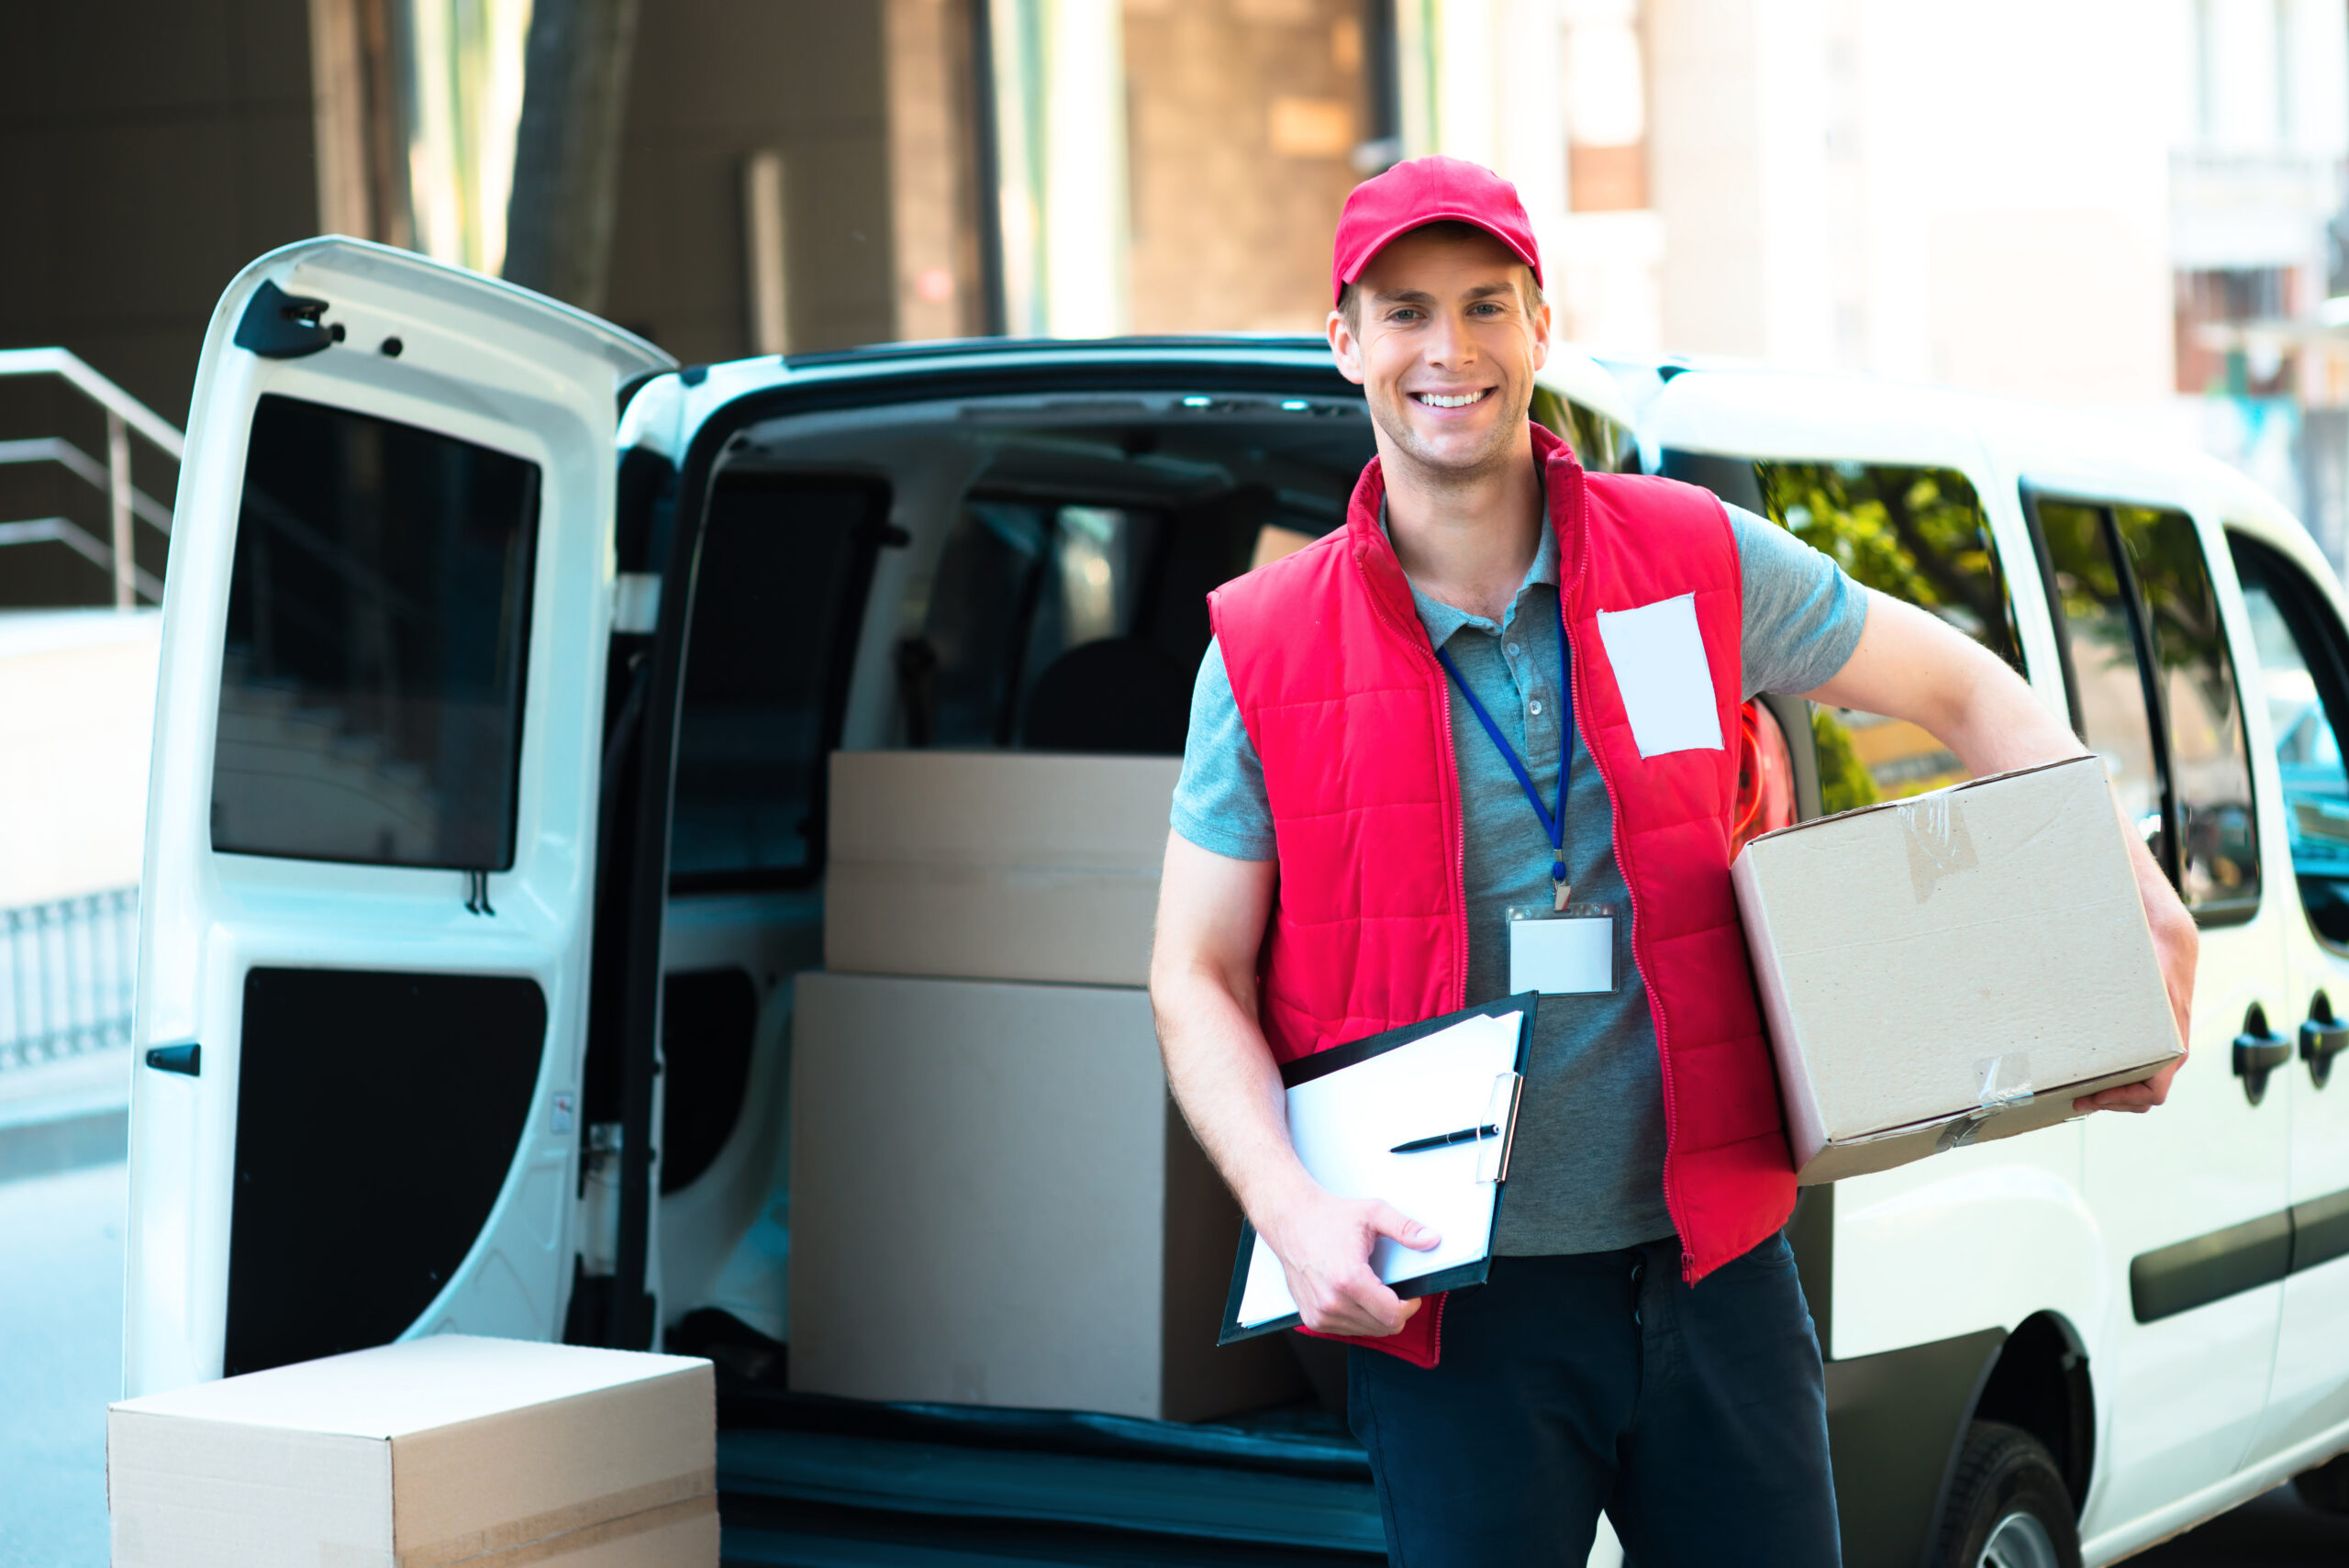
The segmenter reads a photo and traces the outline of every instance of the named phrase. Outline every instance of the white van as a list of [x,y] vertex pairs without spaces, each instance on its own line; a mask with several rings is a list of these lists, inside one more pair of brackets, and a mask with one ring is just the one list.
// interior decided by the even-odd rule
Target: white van
[[[262,257],[228,289],[205,345],[174,524],[142,897],[126,1365],[130,1394],[447,1329],[707,1352],[721,1368],[720,1466],[729,1562],[1330,1563],[1384,1555],[1367,1469],[1303,1351],[1278,1402],[1189,1421],[968,1396],[866,1399],[809,1390],[791,1329],[794,1238],[824,1230],[819,1193],[793,1205],[785,1119],[826,1115],[792,1098],[795,975],[825,973],[827,789],[834,752],[1174,753],[1205,626],[1203,592],[1275,550],[1334,528],[1372,439],[1359,395],[1306,339],[941,343],[684,369],[624,331],[513,288],[366,243],[321,239]],[[2204,927],[2191,1062],[2158,1113],[2095,1118],[1806,1193],[1791,1229],[1824,1349],[1846,1562],[1857,1568],[2111,1562],[2293,1474],[2319,1506],[2349,1510],[2349,1090],[2329,1092],[2349,995],[2349,643],[2334,577],[2295,521],[2230,471],[2082,421],[1950,393],[1730,369],[1600,365],[1562,351],[1536,406],[1592,463],[1679,475],[1772,517],[2008,657],[2093,746]],[[1953,779],[1955,761],[1907,726],[1773,700],[1805,816]],[[1119,702],[1051,719],[1037,694],[1072,651],[1116,642]],[[968,1125],[963,1198],[1035,1129]],[[1140,977],[1057,989],[1134,1014]]]

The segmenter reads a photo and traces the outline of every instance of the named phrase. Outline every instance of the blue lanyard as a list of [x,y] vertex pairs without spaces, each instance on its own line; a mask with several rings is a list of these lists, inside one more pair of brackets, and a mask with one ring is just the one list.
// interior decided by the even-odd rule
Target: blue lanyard
[[1554,854],[1550,874],[1555,886],[1564,887],[1568,873],[1563,860],[1563,838],[1575,736],[1569,651],[1562,620],[1559,629],[1563,743],[1554,816],[1545,806],[1527,769],[1445,650],[1436,649],[1436,655],[1518,780],[1539,819]]

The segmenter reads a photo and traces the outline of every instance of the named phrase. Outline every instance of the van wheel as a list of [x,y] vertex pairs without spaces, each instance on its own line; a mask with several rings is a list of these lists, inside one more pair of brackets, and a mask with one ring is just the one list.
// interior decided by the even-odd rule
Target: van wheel
[[2294,1477],[2294,1488],[2304,1503],[2321,1512],[2336,1515],[2349,1515],[2349,1454],[2343,1454]]
[[1945,1510],[1934,1568],[2080,1568],[2081,1559],[2073,1507],[2062,1476],[2047,1449],[2032,1434],[2005,1423],[1976,1421],[1969,1429]]

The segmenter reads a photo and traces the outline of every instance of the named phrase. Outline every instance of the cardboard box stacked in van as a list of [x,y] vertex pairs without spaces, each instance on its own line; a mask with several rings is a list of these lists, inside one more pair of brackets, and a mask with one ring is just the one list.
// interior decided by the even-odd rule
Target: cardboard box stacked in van
[[714,1382],[709,1362],[685,1358],[463,1336],[436,1336],[123,1400],[108,1410],[107,1472],[114,1568],[317,1568],[321,1564],[551,1563],[564,1568],[717,1568]]
[[1989,777],[1798,825],[1751,840],[1732,866],[1732,880],[1776,1061],[1798,1181],[1808,1185],[1886,1169],[1965,1144],[2012,1136],[2073,1118],[2075,1097],[2149,1078],[2182,1051],[2102,762],[2086,758]]
[[1214,1345],[1241,1216],[1167,1096],[1144,983],[1177,759],[912,751],[837,753],[831,762],[824,971],[796,981],[791,1101],[790,1382],[795,1389],[869,1399],[1092,1410],[1163,1419],[1201,1419],[1285,1401],[1305,1389],[1294,1358],[1277,1338],[1221,1350]]

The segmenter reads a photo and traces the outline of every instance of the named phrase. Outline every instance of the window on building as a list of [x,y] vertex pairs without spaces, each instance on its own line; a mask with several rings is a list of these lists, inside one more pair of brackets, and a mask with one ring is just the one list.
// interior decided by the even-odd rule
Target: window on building
[[2292,395],[2297,381],[2297,356],[2290,349],[2290,319],[2297,312],[2305,277],[2298,269],[2180,270],[2174,274],[2174,323],[2176,390],[2188,394],[2221,393],[2234,396],[2269,397]]
[[540,470],[531,462],[446,435],[273,394],[260,398],[250,429],[230,585],[211,805],[211,843],[219,851],[375,864],[500,870],[511,867]]
[[885,485],[867,478],[749,474],[727,477],[712,495],[696,572],[677,747],[671,848],[672,883],[682,889],[743,884],[791,885],[812,879],[820,864],[827,758],[838,743],[854,647],[890,495]]
[[1563,35],[1563,105],[1567,127],[1568,202],[1573,210],[1589,212],[1644,209],[1651,204],[1648,188],[1646,82],[1640,0],[1570,0],[1564,10]]
[[2194,911],[2206,921],[2247,917],[2258,905],[2259,871],[2246,743],[2236,675],[2198,532],[2185,513],[2040,495],[2032,504],[2053,576],[2047,590],[2065,662],[2074,725],[2085,744],[2103,757],[2122,809]]

